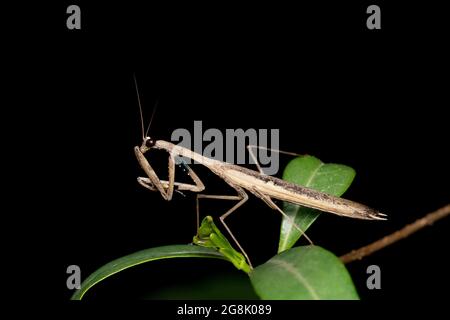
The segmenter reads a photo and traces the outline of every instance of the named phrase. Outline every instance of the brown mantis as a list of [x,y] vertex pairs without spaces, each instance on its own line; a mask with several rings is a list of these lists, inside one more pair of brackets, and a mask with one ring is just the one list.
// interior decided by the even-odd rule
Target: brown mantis
[[[201,192],[205,189],[204,184],[193,170],[186,163],[185,165],[194,184],[175,182],[175,160],[177,156],[185,157],[205,166],[211,171],[222,179],[236,191],[237,195],[219,195],[197,194],[196,203],[197,229],[200,223],[199,206],[199,199],[210,199],[233,200],[238,201],[233,207],[220,216],[220,221],[248,261],[251,266],[249,257],[225,222],[227,217],[247,201],[249,192],[262,200],[271,208],[278,211],[286,218],[290,220],[294,227],[300,231],[312,243],[295,223],[292,218],[288,216],[274,203],[272,199],[280,200],[346,217],[371,220],[386,220],[385,215],[367,206],[348,200],[336,197],[311,189],[287,182],[281,179],[264,174],[259,166],[259,172],[236,165],[206,157],[187,148],[162,140],[155,140],[143,133],[141,146],[135,146],[134,151],[138,161],[147,177],[138,177],[137,181],[144,187],[152,191],[158,191],[165,200],[171,201],[174,190],[184,191]],[[163,150],[169,152],[168,163],[168,180],[160,180],[144,155],[153,149]],[[143,126],[142,110],[139,102],[142,130]],[[251,153],[252,146],[248,146]]]

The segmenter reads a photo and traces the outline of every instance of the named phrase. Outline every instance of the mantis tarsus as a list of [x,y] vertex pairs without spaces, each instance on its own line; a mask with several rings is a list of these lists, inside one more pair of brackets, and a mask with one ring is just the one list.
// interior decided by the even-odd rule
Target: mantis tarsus
[[[233,200],[238,201],[233,207],[220,216],[220,221],[236,244],[244,255],[251,266],[249,257],[225,222],[226,218],[248,200],[247,191],[261,199],[271,208],[277,210],[286,218],[290,220],[294,227],[300,231],[312,243],[295,223],[292,218],[288,216],[273,202],[272,198],[323,211],[346,217],[370,220],[386,220],[385,215],[367,206],[348,200],[336,197],[311,189],[287,182],[281,179],[264,174],[259,166],[259,172],[246,168],[206,157],[187,148],[162,140],[154,140],[143,133],[143,140],[141,145],[134,148],[135,155],[146,176],[137,178],[139,184],[152,191],[158,191],[165,200],[171,201],[174,190],[184,191],[201,192],[206,188],[198,176],[187,164],[185,165],[194,184],[175,182],[175,158],[179,156],[187,158],[205,166],[237,191],[237,195],[219,195],[197,194],[196,204],[197,222],[197,232],[200,224],[199,199],[206,198],[210,199]],[[144,155],[152,149],[164,150],[169,153],[168,164],[168,180],[160,180]],[[141,123],[143,128],[142,110],[139,102],[141,117]]]

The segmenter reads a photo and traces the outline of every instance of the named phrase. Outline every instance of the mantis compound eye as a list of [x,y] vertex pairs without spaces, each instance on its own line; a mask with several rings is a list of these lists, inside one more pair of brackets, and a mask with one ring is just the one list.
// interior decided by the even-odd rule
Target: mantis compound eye
[[151,148],[155,145],[155,141],[153,139],[149,138],[145,141],[145,143],[146,147]]

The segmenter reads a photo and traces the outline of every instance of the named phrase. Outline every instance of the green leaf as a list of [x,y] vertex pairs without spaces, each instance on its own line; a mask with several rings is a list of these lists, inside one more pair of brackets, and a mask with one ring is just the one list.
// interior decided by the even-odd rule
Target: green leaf
[[114,274],[126,269],[143,263],[162,259],[177,258],[189,258],[193,257],[202,258],[207,258],[226,259],[226,257],[213,248],[200,247],[195,245],[169,245],[167,246],[157,247],[144,250],[128,255],[112,261],[106,264],[97,270],[85,279],[81,285],[81,288],[75,292],[71,298],[73,300],[81,300],[85,293],[96,284]]
[[270,300],[332,300],[336,299],[347,300],[360,299],[350,276],[343,263],[332,253],[318,246],[303,246],[291,249],[275,256],[264,264],[257,267],[250,273],[251,281],[256,292],[261,299]]
[[[294,159],[287,165],[283,173],[283,180],[297,184],[335,196],[341,196],[348,188],[351,184],[355,176],[355,171],[350,167],[338,164],[325,164],[318,159],[312,156],[303,156]],[[283,207],[283,211],[294,220],[299,229],[306,231],[319,215],[321,211],[296,205],[291,203],[284,202]],[[292,247],[297,241],[301,235],[300,231],[294,227],[290,220],[283,217],[281,226],[279,246],[278,251],[279,253]]]
[[200,246],[217,249],[221,253],[231,262],[233,263],[238,270],[242,270],[247,273],[251,272],[250,271],[250,267],[247,262],[244,256],[233,248],[226,237],[223,235],[214,223],[212,216],[206,216],[203,220],[199,228],[198,233],[193,239],[193,243]]

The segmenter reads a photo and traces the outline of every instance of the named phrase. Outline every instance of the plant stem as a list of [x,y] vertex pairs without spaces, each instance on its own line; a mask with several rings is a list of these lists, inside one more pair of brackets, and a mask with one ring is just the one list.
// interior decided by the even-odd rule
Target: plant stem
[[355,260],[360,260],[365,257],[379,250],[400,240],[409,236],[410,235],[426,226],[431,225],[436,221],[445,217],[450,214],[450,204],[449,204],[435,211],[428,214],[412,223],[407,225],[401,229],[378,240],[368,245],[352,251],[346,254],[341,256],[340,258],[343,263],[347,263],[351,262]]

